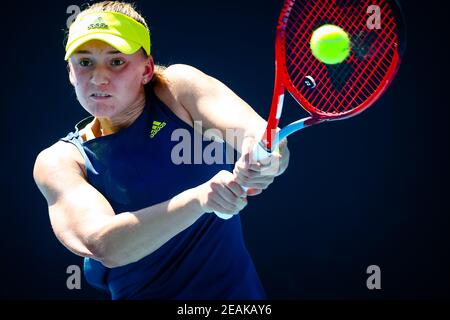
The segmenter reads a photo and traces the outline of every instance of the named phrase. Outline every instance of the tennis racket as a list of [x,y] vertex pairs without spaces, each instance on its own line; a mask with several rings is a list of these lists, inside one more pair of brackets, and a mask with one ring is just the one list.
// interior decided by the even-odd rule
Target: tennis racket
[[[276,71],[273,98],[265,132],[262,139],[252,152],[253,161],[262,160],[269,156],[281,140],[295,132],[310,126],[328,121],[340,120],[355,116],[373,105],[389,87],[399,68],[406,45],[406,31],[400,6],[396,0],[285,0],[280,14],[276,31],[275,62]],[[310,47],[310,40],[314,31],[327,23],[338,26],[348,33],[351,41],[351,51],[346,60],[338,64],[326,64],[315,58]],[[276,133],[282,112],[284,97],[286,91],[309,113],[308,117],[291,123]],[[215,212],[220,218],[229,219],[234,215]]]

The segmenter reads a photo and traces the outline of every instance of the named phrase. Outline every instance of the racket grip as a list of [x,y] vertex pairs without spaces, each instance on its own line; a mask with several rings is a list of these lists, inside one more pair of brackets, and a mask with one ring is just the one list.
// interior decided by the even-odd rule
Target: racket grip
[[[264,146],[262,141],[261,141],[257,144],[256,144],[252,152],[252,157],[253,161],[258,161],[263,160],[267,158],[271,155],[271,152],[267,151],[265,147]],[[239,212],[232,214],[222,213],[214,211],[214,212],[218,217],[222,219],[227,220],[238,214]],[[248,188],[244,187],[241,188],[246,192],[247,192]]]

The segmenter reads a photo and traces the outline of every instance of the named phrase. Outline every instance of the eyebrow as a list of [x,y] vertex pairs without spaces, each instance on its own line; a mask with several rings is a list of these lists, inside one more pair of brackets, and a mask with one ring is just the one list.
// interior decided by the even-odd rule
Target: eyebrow
[[[91,54],[93,53],[87,50],[78,50],[73,53],[78,54]],[[114,54],[121,53],[121,52],[117,50],[114,50],[106,52],[108,54]]]

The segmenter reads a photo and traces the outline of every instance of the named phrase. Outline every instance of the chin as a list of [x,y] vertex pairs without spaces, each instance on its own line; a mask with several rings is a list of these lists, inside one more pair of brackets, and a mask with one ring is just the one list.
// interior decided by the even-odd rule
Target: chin
[[100,118],[110,118],[114,116],[117,112],[116,108],[114,105],[110,104],[91,102],[89,102],[85,108],[89,113],[95,117]]
[[94,117],[99,118],[105,118],[110,119],[115,117],[116,115],[116,113],[112,110],[98,110],[98,109],[91,113]]

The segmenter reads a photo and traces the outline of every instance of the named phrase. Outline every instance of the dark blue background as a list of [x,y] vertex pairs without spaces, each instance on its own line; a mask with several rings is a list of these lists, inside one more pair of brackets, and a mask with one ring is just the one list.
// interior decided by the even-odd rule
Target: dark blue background
[[[375,106],[357,118],[314,127],[290,138],[291,164],[286,174],[278,178],[268,191],[251,200],[242,217],[248,246],[269,296],[274,299],[359,298],[441,298],[450,296],[448,193],[445,189],[449,173],[448,104],[444,98],[447,88],[448,33],[441,38],[438,30],[444,26],[444,11],[430,2],[419,7],[415,1],[402,1],[409,29],[409,43],[403,65],[392,86]],[[74,299],[107,298],[82,282],[82,290],[69,291],[66,287],[66,266],[73,264],[82,265],[82,259],[67,251],[55,238],[50,226],[45,201],[33,182],[32,169],[36,155],[72,129],[75,122],[87,115],[77,102],[67,77],[63,43],[68,5],[84,3],[75,1],[40,1],[25,5],[17,3],[3,19],[3,27],[8,26],[8,37],[3,39],[2,56],[1,101],[3,120],[0,127],[2,143],[1,172],[1,229],[0,299]],[[195,66],[224,82],[266,118],[271,99],[274,75],[273,53],[274,29],[281,2],[277,0],[175,1],[136,1],[151,27],[155,60],[162,64],[185,63]],[[382,291],[369,291],[366,287],[366,268],[371,264],[380,265],[382,273]],[[305,114],[292,102],[286,101],[284,118],[296,119]]]

